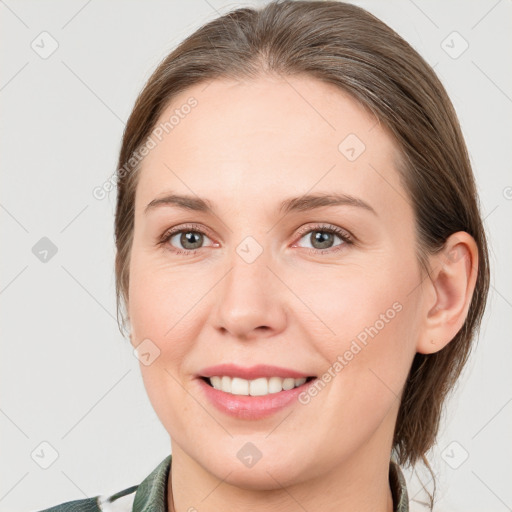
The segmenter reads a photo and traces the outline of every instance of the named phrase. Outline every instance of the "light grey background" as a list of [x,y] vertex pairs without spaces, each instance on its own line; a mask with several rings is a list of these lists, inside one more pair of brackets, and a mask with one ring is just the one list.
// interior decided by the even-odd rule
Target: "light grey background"
[[[206,22],[240,5],[263,5],[257,2],[187,1],[26,1],[0,0],[1,65],[0,70],[2,186],[0,196],[2,259],[0,282],[1,331],[1,407],[0,512],[37,510],[60,502],[117,491],[139,483],[170,451],[170,440],[147,399],[136,358],[118,331],[115,320],[113,216],[116,193],[98,201],[91,193],[114,173],[124,123],[142,86],[161,59],[187,35]],[[511,247],[512,191],[512,80],[511,63],[512,0],[466,1],[376,0],[357,2],[394,28],[435,67],[458,112],[474,167],[491,245],[492,287],[480,340],[448,409],[437,445],[429,457],[438,478],[438,511],[512,511],[512,386],[510,329],[512,313]],[[422,510],[417,475],[406,472],[412,510]],[[33,460],[32,453],[52,453],[42,442],[51,443],[59,456],[46,470]],[[49,252],[44,263],[31,250],[45,236],[58,248],[55,255]],[[59,45],[53,55],[40,55],[52,49],[53,39]]]

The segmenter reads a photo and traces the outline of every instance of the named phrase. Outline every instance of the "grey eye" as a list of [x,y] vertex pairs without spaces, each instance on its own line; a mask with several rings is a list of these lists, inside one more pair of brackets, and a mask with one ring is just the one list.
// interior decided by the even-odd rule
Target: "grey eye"
[[304,235],[301,239],[306,238],[311,244],[313,248],[319,250],[328,249],[334,246],[334,239],[337,238],[343,243],[344,243],[340,236],[328,230],[324,229],[313,229]]
[[170,239],[171,245],[177,246],[173,243],[172,244],[173,239],[178,238],[179,244],[182,245],[177,247],[182,248],[188,250],[193,250],[201,248],[205,238],[209,238],[204,235],[204,234],[197,231],[189,230],[184,230],[174,234]]

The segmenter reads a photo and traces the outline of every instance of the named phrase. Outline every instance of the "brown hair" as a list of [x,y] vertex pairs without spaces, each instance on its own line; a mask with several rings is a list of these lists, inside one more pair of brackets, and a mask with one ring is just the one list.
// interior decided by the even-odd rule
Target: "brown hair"
[[[419,458],[431,469],[425,455],[436,439],[443,403],[466,362],[483,314],[489,285],[489,268],[486,239],[479,209],[478,198],[468,154],[455,111],[442,84],[432,69],[418,53],[391,28],[361,7],[337,1],[286,1],[273,1],[260,9],[241,8],[228,13],[204,25],[187,38],[165,58],[151,76],[138,98],[125,129],[118,164],[115,228],[116,248],[116,289],[119,321],[121,303],[128,305],[129,264],[134,225],[134,203],[140,159],[135,158],[164,110],[178,93],[193,85],[218,78],[245,79],[271,74],[286,76],[302,74],[338,86],[374,114],[393,136],[400,152],[399,171],[415,212],[419,261],[425,265],[427,255],[441,249],[448,236],[458,231],[467,231],[478,244],[479,265],[476,286],[465,323],[453,340],[439,352],[427,355],[416,353],[404,390],[395,429],[393,447],[399,464],[415,464]],[[121,333],[126,321],[123,317]]]

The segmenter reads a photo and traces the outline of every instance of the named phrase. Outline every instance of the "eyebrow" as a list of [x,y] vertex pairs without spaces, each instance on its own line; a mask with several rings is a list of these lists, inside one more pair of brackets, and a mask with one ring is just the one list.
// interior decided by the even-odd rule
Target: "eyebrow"
[[[338,206],[349,206],[358,207],[371,212],[375,215],[377,214],[373,207],[361,199],[350,195],[344,194],[333,193],[331,194],[311,194],[289,198],[281,202],[278,211],[287,214],[293,211],[307,211],[323,207]],[[214,209],[213,203],[205,199],[188,195],[169,194],[163,197],[152,200],[145,208],[144,213],[161,206],[174,206],[182,209],[201,212],[207,212]]]

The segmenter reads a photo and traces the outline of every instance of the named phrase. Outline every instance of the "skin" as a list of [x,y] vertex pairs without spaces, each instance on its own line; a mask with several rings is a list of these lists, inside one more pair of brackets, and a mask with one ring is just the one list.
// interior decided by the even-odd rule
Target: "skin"
[[[476,278],[477,254],[474,239],[461,231],[451,236],[444,250],[429,259],[432,275],[426,279],[417,257],[414,213],[396,169],[397,150],[390,135],[366,110],[338,88],[307,77],[264,77],[249,82],[218,80],[189,88],[174,99],[159,120],[163,122],[193,95],[199,103],[144,159],[137,186],[128,307],[133,347],[149,338],[161,353],[150,365],[141,364],[142,377],[151,403],[171,438],[173,459],[167,499],[170,511],[185,512],[192,506],[201,512],[243,510],[287,511],[322,510],[393,511],[388,476],[392,438],[402,390],[415,352],[429,353],[442,349],[463,325]],[[218,411],[203,395],[196,377],[203,367],[230,362],[243,366],[273,364],[320,376],[350,347],[353,340],[398,301],[402,308],[306,406],[297,402],[265,420],[234,419]],[[368,203],[374,211],[351,205],[329,206],[307,211],[278,212],[279,205],[285,198],[333,192],[351,195]],[[167,205],[145,210],[147,204],[172,192],[209,199],[214,209],[199,213]],[[205,235],[195,255],[173,253],[191,249],[176,236],[162,245],[157,242],[169,229],[193,222]],[[319,223],[340,227],[353,235],[353,245],[332,234],[324,248],[312,238]],[[354,161],[349,161],[337,147],[352,132],[365,144],[365,151]],[[248,235],[256,239],[263,253],[249,264],[235,250]],[[263,457],[249,469],[235,455],[248,441],[257,446]]]

